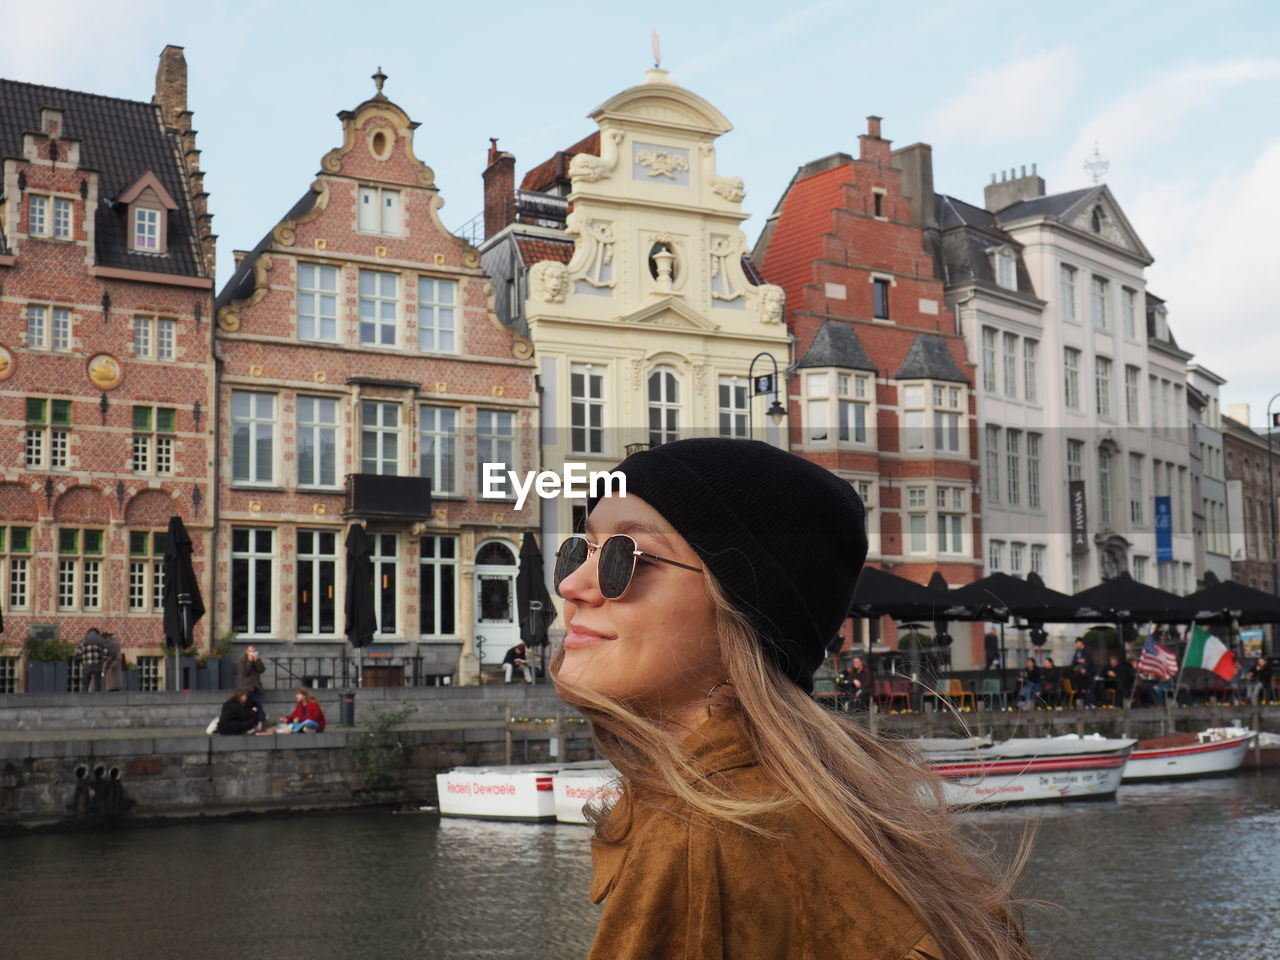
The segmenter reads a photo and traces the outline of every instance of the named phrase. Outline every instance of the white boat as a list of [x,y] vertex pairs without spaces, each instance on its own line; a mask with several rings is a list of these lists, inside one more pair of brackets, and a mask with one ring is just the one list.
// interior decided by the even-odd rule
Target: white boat
[[553,790],[555,801],[555,817],[558,822],[581,824],[588,823],[583,809],[589,802],[610,805],[618,799],[619,793],[616,768],[604,761],[591,761],[580,764],[565,765],[553,777]]
[[531,765],[476,767],[457,767],[436,776],[441,816],[526,821],[554,820],[556,814],[552,779],[562,765]]
[[1141,741],[1133,749],[1123,775],[1124,782],[1209,776],[1233,772],[1241,766],[1256,732],[1242,727],[1220,727],[1207,729],[1197,734],[1188,733]]
[[944,780],[944,798],[952,805],[965,806],[1112,796],[1116,792],[1134,740],[1069,735],[1064,737],[1017,738],[995,743],[975,739],[951,741],[933,739],[920,742],[920,749],[928,766]]

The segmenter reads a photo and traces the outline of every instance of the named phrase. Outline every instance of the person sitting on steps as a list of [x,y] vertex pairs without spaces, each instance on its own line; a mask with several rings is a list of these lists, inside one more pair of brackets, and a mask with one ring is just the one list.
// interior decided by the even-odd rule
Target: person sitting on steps
[[533,670],[527,659],[527,651],[524,643],[519,643],[507,651],[502,663],[505,683],[511,683],[515,668],[519,667],[523,671],[525,683],[533,684]]

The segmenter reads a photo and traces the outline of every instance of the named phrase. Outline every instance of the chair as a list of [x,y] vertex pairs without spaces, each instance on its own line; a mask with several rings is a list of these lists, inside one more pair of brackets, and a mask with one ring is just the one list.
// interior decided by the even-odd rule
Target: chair
[[1064,676],[1060,681],[1060,690],[1057,695],[1057,706],[1074,707],[1075,701],[1078,695],[1071,680]]
[[971,709],[976,709],[975,697],[973,692],[965,689],[961,680],[957,678],[950,678],[947,683],[947,687],[943,694],[954,706],[958,703],[962,707],[967,697]]
[[888,679],[876,679],[874,683],[874,692],[873,697],[881,711],[888,711],[899,699],[904,703],[903,710],[910,710],[910,685],[908,680]]
[[995,699],[999,699],[1002,711],[1007,709],[1008,694],[1003,690],[1001,681],[997,678],[985,678],[981,680],[978,694],[984,701],[988,709],[994,709]]

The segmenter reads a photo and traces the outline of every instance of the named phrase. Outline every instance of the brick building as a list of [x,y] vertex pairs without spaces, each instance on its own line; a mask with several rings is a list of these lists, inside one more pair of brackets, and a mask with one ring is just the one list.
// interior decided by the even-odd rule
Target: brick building
[[[147,685],[154,684],[163,638],[160,610],[165,527],[171,514],[182,516],[193,539],[197,572],[209,594],[213,381],[210,352],[213,238],[187,97],[183,49],[169,45],[162,53],[151,103],[0,80],[0,447],[0,579],[6,631],[0,639],[0,691],[13,688],[17,654],[33,623],[53,625],[58,636],[77,641],[91,625],[115,632],[142,664]],[[197,642],[208,636],[207,624],[199,624]]]
[[[851,480],[868,506],[871,563],[922,584],[937,570],[954,586],[970,582],[981,574],[980,494],[974,418],[973,373],[922,231],[912,214],[917,204],[933,205],[933,193],[927,146],[917,144],[895,152],[881,135],[880,118],[870,117],[857,160],[841,152],[801,166],[778,203],[756,245],[753,258],[763,277],[787,291],[788,327],[795,339],[795,367],[790,381],[792,449]],[[980,631],[973,630],[971,643],[957,643],[951,653],[956,666],[982,661]]]
[[[530,344],[498,321],[491,308],[494,293],[474,248],[445,229],[437,216],[442,201],[431,170],[414,156],[414,122],[381,92],[385,77],[378,71],[375,96],[341,114],[343,144],[326,154],[315,182],[251,252],[237,255],[237,270],[216,299],[220,462],[215,627],[258,645],[267,657],[340,657],[348,650],[343,612],[344,540],[349,522],[363,522],[372,538],[378,628],[373,650],[439,681],[472,682],[477,674],[477,653],[495,663],[515,641],[514,580],[522,532],[536,524],[536,509],[515,510],[510,496],[484,497],[478,464],[489,460],[535,465],[536,406]],[[335,668],[316,662],[297,671],[325,675]]]
[[1280,489],[1280,440],[1272,439],[1272,475],[1268,468],[1268,446],[1266,437],[1249,426],[1250,409],[1248,404],[1232,404],[1229,408],[1230,415],[1221,418],[1228,515],[1227,525],[1232,580],[1263,591],[1272,592],[1272,520],[1268,507],[1271,483]]

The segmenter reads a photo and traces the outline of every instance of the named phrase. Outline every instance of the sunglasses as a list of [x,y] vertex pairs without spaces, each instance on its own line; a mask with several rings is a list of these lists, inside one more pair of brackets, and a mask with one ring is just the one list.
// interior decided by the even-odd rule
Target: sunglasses
[[609,537],[599,546],[580,536],[572,536],[563,541],[557,552],[553,578],[555,588],[558,594],[563,581],[585,564],[592,553],[599,551],[597,578],[602,597],[609,600],[620,600],[626,595],[632,583],[638,561],[659,562],[695,572],[703,572],[700,568],[639,550],[635,541],[631,536],[619,534]]

